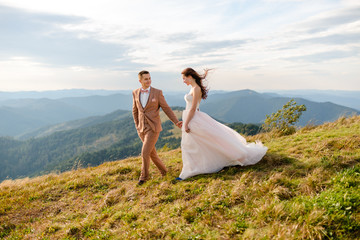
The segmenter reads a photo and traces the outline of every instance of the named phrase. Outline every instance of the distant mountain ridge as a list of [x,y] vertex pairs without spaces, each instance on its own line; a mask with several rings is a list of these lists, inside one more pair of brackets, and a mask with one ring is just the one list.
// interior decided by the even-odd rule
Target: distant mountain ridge
[[[31,133],[40,128],[75,120],[108,114],[118,110],[131,110],[132,102],[132,96],[129,92],[106,95],[99,95],[79,97],[73,97],[54,99],[43,98],[37,99],[8,99],[0,102],[0,136],[12,136],[20,138],[31,136]],[[200,109],[217,119],[227,123],[235,122],[250,123],[260,123],[264,121],[266,114],[270,114],[281,108],[290,98],[271,93],[261,93],[251,90],[241,90],[229,92],[215,91],[215,93],[211,93],[207,99],[201,103]],[[327,121],[333,121],[343,115],[356,115],[360,113],[358,110],[342,106],[328,102],[322,103],[311,101],[301,98],[295,98],[298,104],[306,104],[307,110],[300,119],[300,125],[304,125],[311,121],[316,124],[320,124]],[[166,99],[170,106],[176,106],[185,107],[185,102],[183,98],[184,93],[175,93],[165,94]]]
[[56,99],[74,97],[79,97],[92,96],[96,95],[103,96],[111,95],[119,93],[127,94],[132,91],[128,90],[99,90],[77,89],[65,89],[63,90],[59,90],[37,91],[22,91],[8,92],[0,91],[0,101],[12,99],[21,99],[36,98],[34,99],[43,98]]
[[[282,108],[283,105],[291,99],[287,97],[275,97],[270,94],[265,93],[263,94],[250,90],[242,90],[233,92],[225,94],[216,94],[200,105],[201,110],[222,121],[227,122],[260,123],[265,120],[266,116]],[[322,103],[315,102],[300,98],[294,98],[298,105],[304,104],[307,108],[299,120],[299,125],[305,125],[309,123],[317,124],[321,124],[325,122],[337,120],[341,116],[348,116],[360,114],[360,111],[328,102]]]
[[83,118],[88,116],[88,114],[85,110],[69,104],[49,99],[27,99],[25,100],[16,100],[9,106],[4,106],[0,107],[0,135],[5,136],[14,136],[46,125],[64,122],[69,120]]
[[31,138],[37,138],[47,136],[60,131],[65,131],[73,129],[77,129],[89,127],[102,123],[115,121],[131,115],[129,111],[125,110],[119,110],[103,116],[98,116],[90,117],[82,119],[74,120],[53,125],[43,127],[31,132],[26,133],[17,137],[21,140],[25,140]]
[[298,98],[303,98],[311,101],[322,102],[331,102],[340,105],[346,106],[360,111],[360,91],[354,91],[332,90],[276,90],[270,92],[270,94],[275,93],[279,96],[285,97]]
[[[269,95],[275,97],[281,97],[302,98],[313,101],[320,102],[330,102],[341,105],[360,110],[360,91],[332,90],[301,89],[296,90],[262,90],[257,92]],[[4,101],[16,99],[27,99],[31,98],[33,99],[46,98],[51,99],[72,98],[76,97],[99,96],[107,96],[117,94],[131,95],[132,90],[102,90],[74,89],[67,89],[63,90],[41,91],[36,91],[0,92],[0,107]],[[185,92],[163,90],[166,96],[180,96],[180,101]],[[209,95],[218,94],[226,94],[232,91],[224,90],[210,90]]]
[[0,132],[0,136],[23,136],[40,128],[73,120],[81,119],[93,116],[98,116],[111,113],[119,109],[124,109],[129,110],[129,106],[132,102],[131,95],[116,94],[115,95],[103,96],[90,96],[73,98],[51,99],[46,98],[36,99],[18,99],[3,101],[0,105]]

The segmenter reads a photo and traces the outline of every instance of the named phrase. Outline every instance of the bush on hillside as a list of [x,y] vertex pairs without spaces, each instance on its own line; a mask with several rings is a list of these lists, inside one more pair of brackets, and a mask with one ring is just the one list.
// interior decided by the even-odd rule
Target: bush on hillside
[[275,113],[273,113],[269,116],[270,115],[266,115],[265,123],[263,124],[263,128],[267,131],[271,131],[273,130],[279,133],[279,135],[288,135],[293,134],[296,130],[294,126],[294,125],[299,119],[302,114],[303,111],[306,111],[306,106],[304,105],[297,105],[296,100],[292,99],[288,102],[280,109]]

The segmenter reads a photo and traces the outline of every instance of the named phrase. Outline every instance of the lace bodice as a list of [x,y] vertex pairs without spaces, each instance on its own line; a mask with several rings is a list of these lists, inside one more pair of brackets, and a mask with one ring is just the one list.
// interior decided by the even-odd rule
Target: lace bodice
[[[190,92],[184,96],[184,98],[186,102],[186,110],[190,110],[192,105],[193,99],[193,94],[192,96],[191,92]],[[200,100],[197,105],[197,110],[199,110]]]

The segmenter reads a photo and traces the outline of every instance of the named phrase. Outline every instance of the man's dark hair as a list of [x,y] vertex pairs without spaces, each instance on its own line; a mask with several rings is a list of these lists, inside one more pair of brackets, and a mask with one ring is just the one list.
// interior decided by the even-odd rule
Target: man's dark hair
[[143,70],[139,72],[138,75],[140,79],[142,76],[142,75],[147,74],[149,74],[149,72],[145,70]]

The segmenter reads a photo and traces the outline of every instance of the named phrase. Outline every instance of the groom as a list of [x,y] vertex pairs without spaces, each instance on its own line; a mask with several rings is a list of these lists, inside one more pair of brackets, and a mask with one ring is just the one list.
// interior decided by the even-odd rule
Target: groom
[[150,158],[160,171],[163,177],[167,174],[167,169],[156,153],[155,145],[162,130],[159,112],[160,107],[174,124],[175,123],[180,129],[183,121],[179,121],[167,103],[163,95],[161,90],[151,87],[151,77],[148,71],[142,70],[144,71],[139,72],[138,76],[141,86],[142,87],[133,91],[133,117],[138,134],[143,144],[141,153],[142,161],[141,173],[138,184],[141,185],[149,179],[149,172]]

